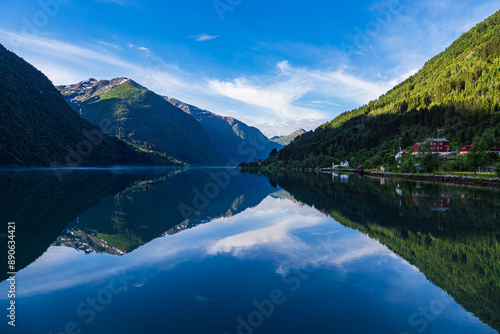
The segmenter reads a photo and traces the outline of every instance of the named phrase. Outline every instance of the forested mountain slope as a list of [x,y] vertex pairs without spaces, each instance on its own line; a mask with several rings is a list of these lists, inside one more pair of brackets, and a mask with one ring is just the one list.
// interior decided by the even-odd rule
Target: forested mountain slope
[[206,131],[194,118],[166,101],[158,95],[130,79],[124,78],[116,78],[112,80],[100,80],[90,79],[76,84],[57,87],[61,93],[75,110],[91,122],[98,123],[106,120],[110,122],[109,134],[144,149],[153,151],[192,165],[223,165],[227,160],[214,144]]
[[100,128],[81,117],[71,109],[63,98],[45,75],[24,60],[0,45],[0,165],[43,166],[57,165],[96,166],[107,166],[120,164],[135,165],[169,164],[168,160],[149,154],[136,152],[127,144],[117,139],[104,134]]
[[405,147],[429,137],[436,137],[438,129],[443,130],[439,133],[453,143],[453,147],[473,143],[475,136],[481,136],[491,145],[495,145],[494,138],[500,137],[500,11],[461,36],[447,49],[427,62],[419,72],[395,87],[377,100],[352,111],[346,112],[312,132],[303,135],[281,150],[273,159],[281,165],[298,165],[305,167],[328,166],[334,161],[349,160],[352,164],[368,162],[375,157],[383,158],[385,154],[399,149],[399,138],[402,138],[402,146]]

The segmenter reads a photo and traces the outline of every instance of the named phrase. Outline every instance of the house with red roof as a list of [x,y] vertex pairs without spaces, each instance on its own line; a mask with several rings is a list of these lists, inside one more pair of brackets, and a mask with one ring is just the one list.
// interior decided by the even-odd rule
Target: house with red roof
[[[429,143],[431,144],[432,152],[442,154],[447,154],[451,153],[451,150],[450,141],[444,138],[429,138],[424,141],[424,143]],[[417,154],[422,144],[422,143],[418,142],[413,145],[413,154]]]

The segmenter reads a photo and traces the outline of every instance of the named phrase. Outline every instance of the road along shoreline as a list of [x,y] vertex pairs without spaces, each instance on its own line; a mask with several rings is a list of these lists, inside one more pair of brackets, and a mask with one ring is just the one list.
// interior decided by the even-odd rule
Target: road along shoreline
[[[374,177],[385,178],[419,181],[432,182],[449,183],[465,185],[471,185],[491,187],[500,189],[500,178],[488,179],[480,179],[469,176],[449,175],[440,175],[418,174],[398,173],[376,172],[363,170],[339,169],[326,168],[318,169],[292,169],[276,168],[276,170],[293,171],[305,171],[324,172],[347,173],[355,173]],[[251,168],[238,168],[242,170],[273,170],[273,168],[249,167]]]

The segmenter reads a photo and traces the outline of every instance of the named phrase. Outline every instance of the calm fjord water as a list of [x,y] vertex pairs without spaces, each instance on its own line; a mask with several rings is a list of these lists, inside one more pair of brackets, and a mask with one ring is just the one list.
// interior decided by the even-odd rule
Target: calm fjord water
[[139,170],[81,170],[63,174],[62,183],[52,171],[0,171],[0,218],[4,227],[8,221],[16,221],[17,267],[16,328],[7,325],[7,310],[6,239],[1,239],[0,327],[1,333],[230,333],[496,333],[500,328],[500,195],[496,190],[448,185],[365,178],[354,175],[273,172],[249,173],[221,169]]

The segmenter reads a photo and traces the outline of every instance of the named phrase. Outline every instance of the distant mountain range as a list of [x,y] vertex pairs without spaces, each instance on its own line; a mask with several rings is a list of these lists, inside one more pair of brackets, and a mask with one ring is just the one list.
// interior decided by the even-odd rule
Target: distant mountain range
[[[25,166],[49,166],[53,165],[74,166],[146,165],[169,164],[169,161],[159,156],[145,153],[137,152],[131,147],[118,139],[103,133],[100,127],[86,120],[73,111],[48,79],[38,70],[0,44],[0,165]],[[102,122],[101,126],[109,125]]]
[[259,130],[231,117],[221,116],[169,97],[162,97],[126,77],[109,80],[90,79],[75,84],[55,87],[40,71],[0,45],[0,118],[0,165],[21,166],[102,166],[127,165],[226,165],[230,162],[237,163],[267,158],[273,149],[281,149],[283,145],[271,141]]
[[91,79],[75,84],[57,87],[66,100],[75,111],[88,120],[95,123],[107,121],[111,123],[109,134],[143,149],[192,165],[226,165],[229,161],[240,162],[267,158],[273,148],[281,149],[282,145],[272,142],[256,128],[249,126],[234,118],[221,116],[182,102],[173,98],[160,96],[130,79],[124,78],[116,78],[111,80],[99,80]]
[[217,148],[204,128],[191,116],[170,104],[160,96],[131,80],[126,78],[118,78],[111,80],[100,80],[90,79],[76,84],[57,87],[72,108],[85,118],[94,123],[108,121],[110,124],[108,133],[120,139],[146,150],[150,150],[192,165],[223,165],[227,159]]
[[295,139],[303,134],[307,133],[307,131],[303,129],[298,129],[300,130],[297,130],[288,135],[284,136],[277,136],[270,138],[271,141],[279,144],[285,146],[289,144]]
[[[199,122],[207,132],[217,147],[230,159],[238,162],[248,162],[257,159],[265,159],[274,148],[279,149],[283,147],[283,144],[270,141],[259,129],[249,126],[235,118],[218,115],[206,110],[185,103],[170,97],[164,97],[165,100],[192,116]],[[248,148],[255,147],[255,156],[248,153]],[[253,141],[257,144],[252,145]]]

